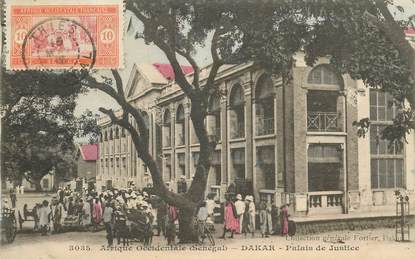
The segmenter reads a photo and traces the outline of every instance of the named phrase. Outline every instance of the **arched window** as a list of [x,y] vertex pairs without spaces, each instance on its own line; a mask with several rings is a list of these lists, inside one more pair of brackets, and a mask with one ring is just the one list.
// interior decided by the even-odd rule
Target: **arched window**
[[176,116],[176,126],[177,138],[176,136],[177,141],[177,145],[184,145],[185,143],[185,120],[184,109],[183,105],[179,105],[177,109]]
[[108,135],[106,130],[104,133],[104,141],[107,141],[108,139]]
[[233,87],[230,96],[230,112],[229,114],[230,116],[231,138],[242,138],[245,136],[244,127],[245,129],[244,116],[244,94],[242,86],[238,84]]
[[209,108],[208,110],[210,115],[214,117],[208,123],[212,125],[208,127],[212,129],[212,134],[216,137],[216,141],[221,139],[221,125],[220,106],[220,97],[218,96],[212,96],[209,101]]
[[164,142],[163,146],[166,147],[170,147],[171,145],[171,114],[169,110],[167,110],[169,109],[165,110],[163,117],[163,144]]
[[123,127],[121,130],[121,137],[126,137],[125,130]]
[[328,65],[320,65],[315,68],[309,73],[307,82],[310,84],[317,84],[336,85],[340,85],[340,81],[338,76],[332,68]]
[[271,77],[268,75],[263,75],[259,79],[255,89],[255,95],[256,129],[256,135],[266,135],[274,133],[274,97],[275,93]]
[[99,141],[102,142],[103,142],[103,136],[102,131],[99,135]]
[[113,130],[111,127],[109,135],[109,140],[113,140]]

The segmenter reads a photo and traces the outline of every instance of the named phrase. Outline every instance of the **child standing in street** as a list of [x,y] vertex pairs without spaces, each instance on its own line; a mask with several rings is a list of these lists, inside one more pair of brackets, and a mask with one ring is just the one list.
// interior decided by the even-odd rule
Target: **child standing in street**
[[46,200],[45,199],[42,203],[42,205],[39,209],[38,212],[39,218],[39,222],[41,233],[42,236],[48,235],[47,234],[49,227],[50,218],[51,210],[49,206],[49,202]]

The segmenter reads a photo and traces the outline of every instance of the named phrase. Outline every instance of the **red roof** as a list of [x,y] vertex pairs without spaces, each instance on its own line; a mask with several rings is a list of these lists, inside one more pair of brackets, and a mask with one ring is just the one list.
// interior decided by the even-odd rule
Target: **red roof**
[[412,34],[410,35],[415,34],[415,29],[413,28],[408,28],[406,29],[405,30],[405,34]]
[[[165,78],[168,80],[174,80],[175,77],[173,69],[171,65],[172,64],[168,64],[154,63],[153,65],[163,76]],[[187,66],[181,65],[182,71],[186,74],[191,73],[193,72],[193,68],[191,66]]]
[[80,146],[80,152],[82,156],[83,160],[88,161],[94,161],[98,160],[98,144],[87,144],[89,145],[84,145]]

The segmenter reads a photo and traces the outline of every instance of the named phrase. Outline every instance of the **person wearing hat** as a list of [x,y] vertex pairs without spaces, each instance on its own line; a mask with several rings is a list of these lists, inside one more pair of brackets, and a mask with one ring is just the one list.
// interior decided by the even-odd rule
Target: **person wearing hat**
[[235,203],[236,212],[237,214],[237,218],[239,222],[239,228],[237,232],[238,233],[242,233],[243,219],[244,214],[245,210],[245,203],[246,202],[242,201],[242,196],[241,194],[237,194],[236,198],[237,200]]
[[106,236],[108,244],[108,246],[112,246],[113,242],[113,220],[114,216],[113,213],[113,209],[110,202],[106,202],[103,214],[103,220],[107,235]]
[[84,228],[88,227],[91,223],[91,211],[90,202],[89,204],[90,199],[85,202],[81,199],[80,201],[80,205],[82,209],[81,213],[82,217],[82,224],[84,227]]
[[39,224],[41,231],[41,235],[43,236],[47,235],[48,229],[49,228],[50,216],[51,210],[49,206],[49,202],[46,200],[45,199],[42,203],[42,205],[39,209],[38,211],[39,219]]
[[224,213],[224,227],[223,234],[221,238],[225,239],[225,236],[226,232],[231,232],[231,237],[229,238],[234,238],[234,234],[239,228],[239,222],[236,217],[236,211],[235,206],[231,200],[231,196],[227,196],[227,201],[225,202]]
[[57,233],[61,232],[64,216],[64,211],[63,204],[60,202],[59,202],[57,197],[54,197],[52,200],[51,212],[53,224],[53,232],[56,233]]
[[255,228],[256,230],[255,221],[256,209],[254,201],[254,197],[251,195],[249,195],[249,207],[248,205],[249,210],[250,224],[250,228],[252,231],[252,236],[254,236]]
[[145,246],[150,244],[152,239],[153,234],[152,227],[154,216],[152,213],[151,209],[151,205],[145,201],[143,201],[142,204],[143,212],[146,218],[146,223],[144,229],[144,244]]
[[243,219],[242,233],[244,233],[246,238],[247,233],[252,233],[252,236],[254,236],[255,226],[255,206],[253,202],[253,198],[250,194],[245,197],[245,209]]
[[264,201],[261,201],[259,205],[259,220],[261,233],[262,237],[268,237],[272,230],[271,213],[271,204]]
[[127,196],[127,207],[130,208],[134,208],[136,204],[136,197],[135,193],[132,192],[131,195]]

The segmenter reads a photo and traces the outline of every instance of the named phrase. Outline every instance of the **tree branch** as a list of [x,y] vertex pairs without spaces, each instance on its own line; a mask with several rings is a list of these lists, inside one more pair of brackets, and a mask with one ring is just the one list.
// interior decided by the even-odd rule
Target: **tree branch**
[[122,82],[121,78],[117,70],[112,70],[116,83],[117,89],[122,92],[120,94],[111,87],[111,86],[105,83],[101,83],[96,81],[93,77],[89,77],[88,82],[84,82],[88,87],[93,88],[100,90],[104,92],[116,100],[126,114],[131,114],[137,122],[139,133],[142,139],[142,143],[140,143],[144,145],[144,148],[148,150],[149,137],[148,130],[148,126],[147,128],[143,115],[142,117],[143,112],[138,108],[134,107],[126,100],[123,89]]
[[211,53],[213,61],[209,75],[206,84],[206,86],[211,87],[214,83],[217,73],[220,67],[224,64],[222,59],[220,57],[218,51],[218,46],[219,36],[220,38],[219,30],[215,30],[211,43]]
[[136,4],[131,1],[127,1],[126,8],[133,12],[136,16],[143,24],[145,33],[150,36],[152,42],[163,51],[170,63],[173,69],[175,76],[175,80],[180,87],[187,96],[191,99],[193,95],[193,86],[188,82],[182,69],[177,59],[176,54],[176,49],[172,49],[170,44],[166,43],[160,36],[157,32],[157,25],[162,25],[158,23],[153,19],[145,17],[138,8]]
[[386,34],[388,38],[392,43],[399,51],[400,57],[401,59],[406,61],[409,66],[411,70],[411,78],[412,82],[415,82],[415,49],[411,45],[407,39],[404,31],[401,27],[395,20],[393,16],[388,8],[386,3],[382,0],[376,0],[375,3],[376,7],[378,8],[384,19],[384,22],[380,21],[377,17],[366,12],[367,17],[382,31]]
[[199,85],[200,69],[193,57],[192,57],[188,51],[177,49],[179,48],[176,48],[176,52],[187,60],[192,67],[193,69],[193,83],[192,81],[193,86],[197,89],[199,89]]
[[118,94],[124,97],[125,97],[123,86],[122,80],[120,75],[119,74],[117,70],[112,69],[111,71],[116,83],[117,90]]

